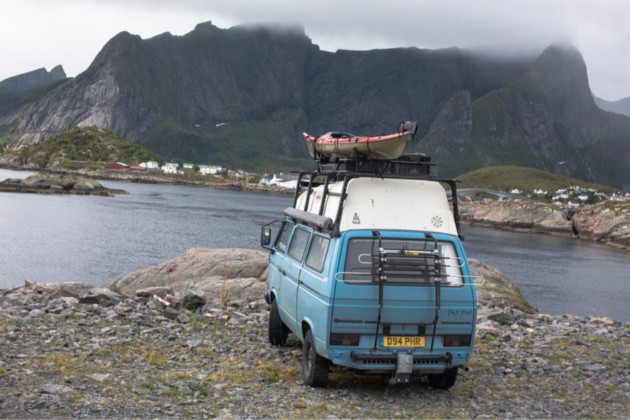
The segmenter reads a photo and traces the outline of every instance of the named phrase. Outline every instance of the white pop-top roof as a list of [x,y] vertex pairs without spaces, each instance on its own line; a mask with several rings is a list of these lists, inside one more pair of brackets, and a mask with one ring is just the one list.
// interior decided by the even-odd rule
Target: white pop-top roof
[[[346,198],[339,227],[341,232],[349,230],[365,229],[394,230],[406,230],[444,233],[457,235],[456,227],[444,188],[438,181],[422,180],[367,178],[353,178],[348,184]],[[323,215],[335,220],[342,187],[342,181],[329,185],[329,192]],[[309,202],[309,207],[306,211],[317,214],[320,208],[324,185],[314,189]],[[303,192],[298,199],[296,208],[303,210],[307,192]]]

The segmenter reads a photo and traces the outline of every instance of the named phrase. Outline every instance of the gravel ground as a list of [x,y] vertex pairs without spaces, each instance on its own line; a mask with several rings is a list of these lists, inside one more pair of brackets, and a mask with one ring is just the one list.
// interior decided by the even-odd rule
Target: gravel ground
[[301,384],[301,346],[292,336],[286,347],[272,347],[267,340],[268,305],[263,302],[231,301],[223,307],[211,302],[193,311],[167,297],[156,299],[150,293],[128,298],[104,289],[92,290],[77,297],[57,296],[27,288],[0,291],[0,418],[112,418],[137,417],[304,418],[395,418],[422,417],[439,418],[470,417],[510,418],[630,418],[630,324],[603,319],[528,314],[512,309],[481,308],[474,352],[467,371],[461,371],[456,385],[448,391],[435,390],[423,376],[406,385],[390,385],[387,377],[361,376],[344,369],[332,369],[328,386],[317,390]]

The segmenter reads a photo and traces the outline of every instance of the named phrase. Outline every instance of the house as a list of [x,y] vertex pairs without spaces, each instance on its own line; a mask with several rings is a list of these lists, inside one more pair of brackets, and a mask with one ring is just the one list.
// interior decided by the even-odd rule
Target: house
[[221,166],[213,165],[199,165],[199,172],[203,175],[215,175],[224,170]]
[[161,168],[164,174],[177,174],[178,172],[179,165],[178,163],[170,162],[166,162]]
[[187,169],[192,170],[194,169],[194,164],[190,163],[184,163],[183,165],[183,169]]
[[144,168],[148,170],[157,169],[159,169],[159,165],[158,162],[152,161],[149,161],[145,162],[141,162],[139,166]]

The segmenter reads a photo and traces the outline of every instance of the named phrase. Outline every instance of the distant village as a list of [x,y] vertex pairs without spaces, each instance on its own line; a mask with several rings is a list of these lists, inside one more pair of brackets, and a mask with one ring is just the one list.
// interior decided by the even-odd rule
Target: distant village
[[[264,174],[254,174],[239,170],[229,170],[219,165],[200,165],[189,163],[180,164],[175,162],[167,162],[162,165],[154,161],[148,161],[136,166],[118,162],[107,164],[105,169],[117,171],[134,171],[150,173],[160,173],[172,175],[183,175],[187,173],[199,173],[200,175],[219,178],[228,178],[256,183],[263,187],[279,187],[297,189],[297,176],[293,174],[275,174],[271,176]],[[558,207],[565,208],[577,208],[585,204],[591,204],[603,201],[630,202],[630,193],[616,193],[611,195],[589,188],[578,186],[573,186],[552,191],[538,189],[528,192],[513,188],[509,193],[531,198],[536,198],[550,202]]]
[[155,161],[142,162],[138,165],[131,165],[120,162],[109,163],[104,167],[108,170],[117,171],[130,171],[150,173],[161,173],[169,175],[183,175],[187,172],[198,173],[204,176],[209,176],[219,178],[229,177],[235,179],[245,179],[249,181],[255,178],[261,186],[266,186],[270,187],[275,186],[293,189],[297,189],[297,175],[292,175],[274,174],[272,176],[248,173],[242,170],[229,170],[219,165],[200,165],[189,163],[166,162],[162,165]]

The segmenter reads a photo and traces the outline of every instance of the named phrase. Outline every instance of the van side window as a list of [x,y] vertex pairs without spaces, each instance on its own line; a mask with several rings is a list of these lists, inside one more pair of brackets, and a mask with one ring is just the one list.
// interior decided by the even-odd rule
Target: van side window
[[310,248],[307,255],[306,261],[306,265],[311,268],[319,272],[322,272],[328,249],[330,239],[319,235],[314,235],[311,244]]
[[300,262],[302,261],[307,244],[310,237],[310,232],[303,229],[297,228],[294,233],[289,247],[288,254],[290,257]]
[[277,239],[276,248],[279,251],[283,253],[286,252],[286,248],[290,233],[293,226],[293,223],[287,221],[283,225]]

